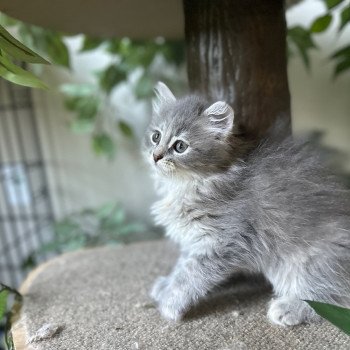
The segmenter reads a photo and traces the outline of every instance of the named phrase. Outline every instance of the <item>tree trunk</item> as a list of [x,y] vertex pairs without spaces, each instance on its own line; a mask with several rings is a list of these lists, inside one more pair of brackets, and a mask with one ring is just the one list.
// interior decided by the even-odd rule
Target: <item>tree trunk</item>
[[290,121],[290,100],[287,76],[286,59],[286,26],[283,0],[184,0],[185,30],[187,50],[188,77],[191,90],[204,94],[211,100],[225,100],[233,106],[235,111],[235,121],[240,125],[252,136],[260,137],[279,115]]

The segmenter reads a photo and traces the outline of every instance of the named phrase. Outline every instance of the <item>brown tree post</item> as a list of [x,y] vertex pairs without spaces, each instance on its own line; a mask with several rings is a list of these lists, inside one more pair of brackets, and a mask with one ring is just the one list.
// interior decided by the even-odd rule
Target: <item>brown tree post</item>
[[185,33],[187,50],[188,77],[191,90],[200,92],[213,100],[225,100],[234,106],[236,121],[245,128],[250,135],[257,137],[264,133],[279,115],[290,121],[290,99],[287,76],[286,53],[286,28],[284,0],[183,0],[185,19]]

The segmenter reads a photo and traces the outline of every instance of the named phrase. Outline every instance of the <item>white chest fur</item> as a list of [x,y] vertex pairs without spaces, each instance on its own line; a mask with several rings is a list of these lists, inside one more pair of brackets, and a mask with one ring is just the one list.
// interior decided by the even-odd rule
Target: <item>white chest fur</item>
[[197,205],[198,207],[198,200],[197,189],[200,184],[196,181],[172,182],[161,182],[160,184],[159,191],[163,197],[152,206],[152,214],[154,215],[156,224],[164,226],[166,229],[166,235],[182,246],[187,246],[197,242],[205,236],[205,228],[201,226],[201,223],[194,219],[199,215]]

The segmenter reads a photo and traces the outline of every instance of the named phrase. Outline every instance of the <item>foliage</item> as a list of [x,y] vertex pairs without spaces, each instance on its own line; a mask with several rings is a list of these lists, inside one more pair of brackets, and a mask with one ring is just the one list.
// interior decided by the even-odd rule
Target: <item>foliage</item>
[[69,52],[67,47],[63,40],[63,36],[62,34],[45,29],[34,26],[28,25],[21,23],[18,29],[20,35],[23,40],[28,46],[35,47],[37,50],[50,59],[53,64],[59,65],[70,69],[70,61]]
[[349,45],[338,50],[332,55],[332,57],[336,62],[335,73],[334,71],[335,76],[346,70],[350,69],[350,45]]
[[350,335],[350,309],[348,309],[335,305],[324,303],[313,301],[306,301],[316,312],[318,314],[339,328],[347,334]]
[[110,159],[112,159],[115,153],[115,145],[109,135],[105,133],[101,133],[93,136],[92,142],[93,146],[93,149],[97,155],[101,155],[104,154]]
[[0,25],[0,76],[5,79],[13,83],[30,87],[39,88],[46,88],[46,85],[37,77],[32,73],[24,69],[12,61],[16,60],[27,63],[33,63],[48,64],[49,62],[14,38],[4,27]]
[[[0,283],[0,325],[3,325],[5,329],[5,340],[8,350],[14,349],[12,337],[10,329],[10,320],[13,315],[13,313],[17,311],[22,301],[22,297],[18,291]],[[9,304],[13,304],[10,309]]]
[[58,222],[54,225],[55,237],[50,243],[45,244],[32,256],[30,260],[35,262],[40,255],[50,252],[65,252],[87,247],[91,247],[100,246],[108,244],[116,244],[128,242],[133,239],[132,237],[144,232],[144,228],[140,224],[134,223],[130,223],[127,219],[124,211],[121,205],[109,203],[97,209],[86,209],[71,215]]
[[[105,127],[104,122],[106,106],[108,106],[111,92],[121,84],[126,82],[135,70],[140,70],[140,74],[134,86],[134,94],[137,99],[150,99],[154,85],[157,80],[167,81],[167,77],[161,72],[154,69],[154,62],[161,57],[169,64],[178,67],[184,64],[184,48],[183,41],[167,41],[161,38],[146,40],[132,40],[128,38],[114,39],[103,39],[84,36],[80,50],[81,54],[100,48],[111,56],[111,63],[101,71],[91,73],[97,77],[97,84],[66,84],[60,89],[64,96],[66,108],[73,112],[75,116],[70,125],[72,132],[91,135],[91,145],[96,154],[112,159],[116,150],[116,140],[113,128]],[[3,15],[1,19],[4,25],[15,27],[23,42],[34,49],[40,52],[54,63],[70,69],[70,55],[65,42],[65,36],[61,33],[55,32],[17,21]],[[125,118],[118,118],[115,122],[115,129],[128,138],[133,138],[133,130]],[[175,89],[179,82],[169,82]]]
[[[61,33],[38,27],[33,25],[29,25],[17,20],[11,18],[1,13],[0,22],[3,26],[15,29],[23,42],[27,46],[34,49],[39,52],[54,64],[64,66],[68,68],[70,67],[69,62],[69,51],[63,40],[64,35]],[[48,63],[47,61],[41,58],[45,62],[25,61],[31,63]]]
[[[339,35],[350,22],[350,5],[344,0],[322,0],[325,6],[325,13],[315,19],[308,28],[306,28],[299,26],[295,26],[288,29],[288,34],[287,38],[288,42],[288,51],[290,55],[297,52],[301,57],[307,69],[310,69],[310,50],[318,49],[314,41],[314,38],[321,33],[323,33],[329,28],[333,21],[335,16],[335,11],[338,11],[339,7],[345,5],[341,10],[340,15],[340,22],[338,30]],[[350,45],[347,45],[342,48],[337,50],[330,56],[330,60],[335,62],[334,77],[336,77],[340,74],[350,69]]]
[[[73,117],[70,123],[71,130],[76,133],[89,135],[91,139],[91,147],[97,155],[112,159],[116,152],[118,131],[127,138],[133,138],[133,131],[127,118],[113,113],[114,122],[106,125],[105,120],[112,117],[106,111],[110,105],[111,93],[122,84],[126,82],[130,83],[130,77],[135,71],[139,72],[136,82],[132,83],[135,98],[140,100],[144,99],[149,100],[152,94],[154,84],[159,80],[165,81],[172,89],[176,90],[182,87],[183,82],[180,77],[168,77],[163,69],[157,67],[159,59],[178,69],[184,67],[185,55],[184,44],[183,40],[167,40],[160,38],[145,40],[132,40],[128,38],[110,38],[104,39],[84,36],[79,51],[81,55],[97,49],[108,54],[111,59],[110,63],[103,69],[98,72],[90,72],[95,79],[95,83],[66,84],[61,88],[65,101],[66,108],[72,112]],[[315,39],[330,28],[335,19],[336,11],[340,13],[340,22],[338,30],[339,35],[350,22],[350,6],[346,0],[321,0],[324,4],[325,12],[316,18],[309,27],[295,26],[289,28],[287,32],[287,39],[289,56],[299,55],[308,69],[311,67],[310,52],[319,49],[315,43]],[[70,54],[65,43],[67,36],[61,33],[48,30],[14,20],[2,15],[2,25],[15,27],[21,39],[24,43],[42,54],[54,63],[69,69],[71,64]],[[350,69],[350,45],[346,45],[331,54],[329,60],[335,63],[334,78]]]
[[313,40],[310,32],[306,29],[300,26],[296,26],[288,29],[288,40],[290,52],[293,52],[293,47],[297,49],[304,63],[307,68],[310,68],[309,50],[312,49],[317,48]]
[[[153,68],[154,63],[160,55],[170,64],[178,66],[183,65],[184,61],[184,51],[182,42],[171,42],[158,39],[154,40],[142,41],[131,40],[127,38],[119,39],[93,39],[85,37],[80,50],[82,52],[90,51],[102,46],[107,53],[113,58],[111,63],[97,74],[98,84],[97,88],[93,89],[86,84],[74,85],[66,85],[62,90],[66,97],[66,105],[72,111],[74,111],[76,116],[71,125],[73,130],[77,132],[90,133],[92,138],[92,147],[96,154],[106,156],[111,160],[116,152],[116,147],[111,129],[103,128],[101,115],[105,114],[105,107],[110,97],[111,92],[121,84],[128,80],[129,76],[137,70],[141,71],[134,85],[134,94],[137,99],[149,99],[152,95],[153,91],[153,87],[157,80],[168,80],[159,72],[155,72]],[[124,118],[116,121],[115,125],[117,130],[123,135],[128,138],[133,138],[133,132],[128,122]],[[86,103],[82,99],[89,100],[90,108],[85,112]],[[82,92],[90,90],[84,97],[79,96]],[[75,100],[78,103],[71,103]]]

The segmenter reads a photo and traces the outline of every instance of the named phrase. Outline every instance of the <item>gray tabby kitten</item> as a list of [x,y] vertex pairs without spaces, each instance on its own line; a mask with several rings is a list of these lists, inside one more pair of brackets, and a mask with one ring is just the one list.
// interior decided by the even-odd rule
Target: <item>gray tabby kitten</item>
[[236,133],[233,109],[222,100],[211,105],[196,95],[177,99],[162,82],[156,86],[157,100],[154,104],[154,113],[145,141],[145,154],[151,164],[158,192],[162,198],[153,207],[156,223],[165,226],[167,236],[179,244],[181,251],[179,259],[169,276],[157,278],[150,294],[157,303],[161,314],[166,318],[175,321],[181,319],[189,308],[210,292],[213,288],[229,278],[236,271],[261,272],[272,285],[275,295],[269,305],[268,316],[271,321],[279,325],[294,325],[316,319],[316,313],[302,300],[317,300],[349,306],[350,299],[350,194],[321,164],[320,156],[308,144],[295,141],[290,137],[274,134],[252,150]]

